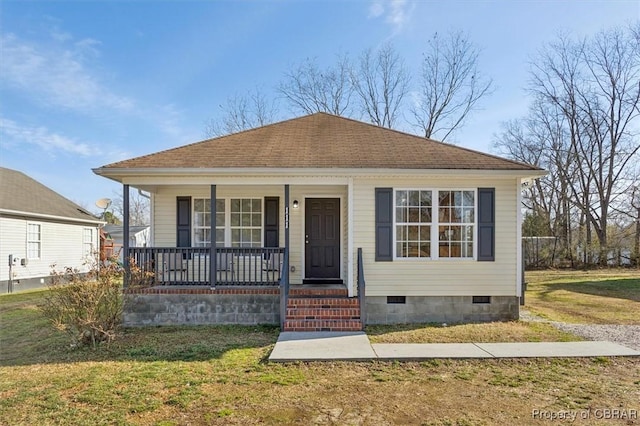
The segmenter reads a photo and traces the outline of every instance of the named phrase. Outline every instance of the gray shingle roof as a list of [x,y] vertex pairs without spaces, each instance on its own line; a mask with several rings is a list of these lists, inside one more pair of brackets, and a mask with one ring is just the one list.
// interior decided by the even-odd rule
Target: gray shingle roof
[[269,168],[394,169],[447,169],[541,171],[538,167],[401,132],[325,113],[317,113],[176,148],[110,164],[102,167],[101,171],[108,175],[109,169],[214,168]]
[[81,207],[21,172],[6,168],[0,167],[0,210],[9,210],[29,214],[56,216],[73,220],[93,221],[97,223],[101,221]]

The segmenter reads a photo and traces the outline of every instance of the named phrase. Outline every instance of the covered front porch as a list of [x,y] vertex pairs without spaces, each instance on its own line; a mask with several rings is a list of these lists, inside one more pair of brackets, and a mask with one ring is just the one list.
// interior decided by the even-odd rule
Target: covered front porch
[[151,205],[151,243],[149,247],[128,247],[129,235],[124,235],[123,257],[127,271],[131,265],[151,274],[155,285],[238,286],[279,286],[285,277],[291,284],[314,283],[343,283],[352,297],[355,293],[355,267],[356,253],[353,241],[353,181],[349,178],[316,179],[299,177],[291,178],[296,184],[277,184],[285,180],[266,177],[260,179],[220,177],[215,184],[203,184],[201,179],[173,179],[169,181],[159,178],[123,184],[124,230],[128,234],[129,192],[133,187],[150,193]]
[[[221,179],[222,183],[213,185],[179,182],[123,183],[125,222],[123,228],[128,231],[130,185],[151,193],[151,247],[128,247],[129,235],[124,235],[125,292],[133,296],[124,314],[131,325],[195,323],[279,323],[285,330],[287,318],[296,320],[296,327],[300,327],[300,312],[304,311],[306,317],[318,316],[318,329],[329,321],[319,313],[309,313],[313,308],[300,298],[353,299],[354,294],[364,295],[364,289],[354,288],[355,280],[354,272],[357,256],[353,246],[351,219],[353,212],[351,180],[323,183],[308,179],[296,185],[272,183],[273,179],[265,178],[260,185],[255,181]],[[358,301],[333,300],[326,303],[335,311],[343,310],[349,321],[340,323],[341,327],[361,327]],[[324,290],[329,284],[342,289]],[[337,324],[338,317],[328,319]]]

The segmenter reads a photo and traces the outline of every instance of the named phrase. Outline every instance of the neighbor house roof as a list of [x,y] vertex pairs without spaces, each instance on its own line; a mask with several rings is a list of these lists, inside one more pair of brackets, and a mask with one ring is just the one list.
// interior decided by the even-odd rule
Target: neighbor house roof
[[[104,231],[109,234],[113,237],[122,237],[123,233],[123,225],[108,224],[103,227]],[[130,235],[134,235],[151,227],[148,225],[134,225],[129,227]]]
[[56,218],[74,221],[101,223],[101,221],[81,207],[21,172],[14,170],[0,167],[0,213],[19,214],[28,216]]
[[147,155],[110,164],[94,171],[100,174],[108,174],[110,169],[173,169],[180,168],[203,169],[245,168],[380,169],[454,169],[540,171],[537,167],[406,133],[325,113],[316,113],[292,119]]

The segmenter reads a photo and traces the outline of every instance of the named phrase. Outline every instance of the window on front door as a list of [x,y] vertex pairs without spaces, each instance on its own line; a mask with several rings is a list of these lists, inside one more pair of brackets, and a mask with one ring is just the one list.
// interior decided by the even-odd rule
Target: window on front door
[[[231,247],[262,247],[262,199],[243,198],[245,199],[233,198],[229,199],[216,199],[216,245]],[[194,246],[199,247],[209,246],[211,241],[211,222],[210,199],[198,198],[194,200]]]

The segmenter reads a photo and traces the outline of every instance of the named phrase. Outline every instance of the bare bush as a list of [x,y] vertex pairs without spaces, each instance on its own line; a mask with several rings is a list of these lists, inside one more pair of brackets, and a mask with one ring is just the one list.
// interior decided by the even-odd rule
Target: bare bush
[[88,273],[82,273],[76,269],[67,267],[62,271],[58,271],[53,264],[52,279],[42,308],[45,315],[57,329],[67,332],[71,338],[73,346],[83,346],[90,345],[95,348],[99,343],[112,341],[121,325],[123,305],[122,288],[122,268],[115,262],[107,262],[102,265],[93,265]]

